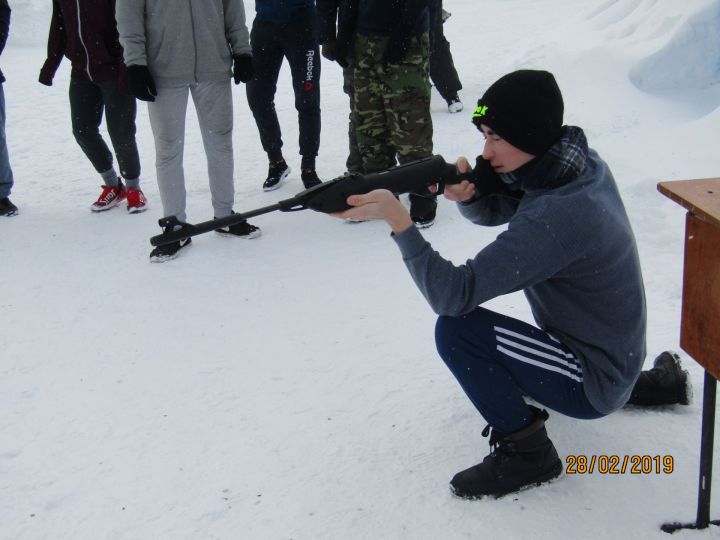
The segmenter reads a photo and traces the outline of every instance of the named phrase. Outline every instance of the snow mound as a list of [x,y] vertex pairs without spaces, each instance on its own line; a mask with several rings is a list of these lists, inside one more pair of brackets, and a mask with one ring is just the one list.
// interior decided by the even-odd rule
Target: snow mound
[[630,80],[639,88],[647,92],[652,92],[676,89],[702,90],[717,84],[720,80],[720,63],[717,58],[720,50],[720,1],[716,1],[692,15],[679,27],[666,45],[638,62],[630,71]]

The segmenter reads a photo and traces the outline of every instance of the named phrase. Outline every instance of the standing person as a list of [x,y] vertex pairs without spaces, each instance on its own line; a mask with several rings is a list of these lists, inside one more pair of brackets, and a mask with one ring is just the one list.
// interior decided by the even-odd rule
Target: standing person
[[462,111],[464,106],[457,93],[463,88],[455,68],[449,42],[445,37],[443,26],[450,14],[443,9],[442,0],[430,0],[430,77],[435,87],[447,103],[449,113],[456,113]]
[[[355,51],[353,69],[354,101],[356,116],[356,135],[364,172],[369,173],[380,171],[396,165],[427,157],[432,154],[432,120],[430,115],[429,50],[429,17],[428,0],[358,0],[355,25],[348,24],[341,30],[338,40],[345,40],[349,34],[355,34]],[[428,190],[409,194],[411,220],[420,228],[432,226],[435,219],[437,202]]]
[[338,42],[338,26],[342,26],[343,21],[352,20],[353,16],[351,10],[358,8],[354,0],[317,0],[317,6],[319,26],[319,41],[321,45],[321,55],[331,61],[337,61],[343,71],[343,92],[349,96],[350,108],[348,130],[348,144],[349,150],[346,162],[346,170],[350,173],[362,173],[362,159],[357,145],[356,128],[356,112],[354,104],[353,59],[353,41],[352,36],[346,36],[345,42]]
[[[9,161],[9,157],[5,133],[5,122],[6,118],[5,107],[5,101],[3,85],[5,78],[0,69],[0,216],[14,216],[18,214],[18,208],[10,201],[9,196],[14,183],[13,174]],[[11,10],[6,0],[0,0],[0,56],[3,51],[8,38]]]
[[[130,85],[137,99],[148,101],[149,118],[155,141],[157,179],[165,217],[174,216],[183,223],[186,219],[186,193],[183,163],[185,124],[188,95],[192,96],[199,122],[206,156],[212,203],[215,219],[233,214],[234,197],[232,132],[233,118],[231,75],[236,84],[250,80],[254,70],[242,0],[191,0],[167,6],[166,0],[118,0],[116,13],[120,38],[124,51]],[[176,257],[181,249],[191,244],[191,238],[156,247],[150,254],[151,262],[163,262]],[[217,229],[218,234],[241,238],[256,238],[262,231],[244,220],[237,224]]]
[[256,63],[255,77],[247,85],[247,98],[258,128],[262,145],[268,156],[269,164],[268,175],[262,186],[265,191],[276,190],[291,171],[282,154],[283,141],[274,101],[280,69],[284,58],[289,61],[299,125],[299,148],[301,156],[301,179],[306,189],[321,183],[316,171],[315,161],[319,147],[321,123],[320,100],[320,61],[317,35],[316,8],[314,0],[256,0],[256,13],[251,32],[252,53]]
[[[95,212],[108,210],[127,198],[127,212],[134,213],[145,211],[147,202],[140,188],[140,162],[135,138],[136,101],[127,90],[122,48],[119,42],[115,16],[115,0],[53,0],[53,12],[50,25],[46,60],[40,72],[39,82],[50,87],[64,54],[72,62],[69,96],[72,128],[76,141],[101,177],[103,184],[101,195],[90,207]],[[105,113],[107,127],[124,184],[113,165],[113,156],[98,130]]]
[[[445,197],[458,203],[460,213],[475,224],[493,226],[507,223],[509,228],[460,267],[443,258],[418,232],[406,210],[386,189],[349,197],[351,208],[337,217],[386,220],[414,281],[439,316],[435,331],[437,350],[472,403],[489,424],[482,435],[490,435],[491,453],[479,464],[456,474],[450,485],[459,497],[499,496],[557,477],[564,468],[544,426],[549,413],[527,403],[526,396],[555,411],[582,420],[606,416],[630,401],[640,404],[657,403],[652,394],[668,403],[687,402],[687,375],[672,354],[662,354],[636,386],[646,351],[646,306],[641,270],[633,232],[609,167],[588,145],[582,129],[563,125],[563,100],[553,75],[544,71],[521,70],[506,75],[494,83],[481,98],[472,120],[487,140],[473,170],[476,182],[445,187]],[[488,300],[520,289],[526,293],[537,327],[479,306]],[[465,157],[456,162],[460,173],[471,169]]]

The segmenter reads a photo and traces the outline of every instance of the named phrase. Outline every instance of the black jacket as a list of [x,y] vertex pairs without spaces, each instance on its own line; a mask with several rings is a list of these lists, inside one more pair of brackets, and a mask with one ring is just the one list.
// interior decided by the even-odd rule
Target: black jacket
[[347,65],[348,61],[352,59],[353,53],[354,38],[357,26],[357,14],[358,0],[317,0],[318,37],[321,44],[333,39],[337,40],[336,53],[340,65]]
[[417,35],[429,31],[429,0],[358,0],[357,29],[358,33],[365,35]]
[[302,10],[314,10],[315,0],[255,0],[257,19],[267,22],[279,24],[285,24],[293,20],[296,13]]
[[[0,0],[0,55],[3,51],[8,37],[10,21],[11,10],[8,4],[7,0]],[[5,77],[0,69],[0,83],[5,82]]]

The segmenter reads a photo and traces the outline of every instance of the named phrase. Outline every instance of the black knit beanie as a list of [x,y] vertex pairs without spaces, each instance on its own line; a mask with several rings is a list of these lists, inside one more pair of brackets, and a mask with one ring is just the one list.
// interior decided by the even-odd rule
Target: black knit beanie
[[502,77],[490,86],[478,102],[478,106],[473,115],[472,121],[479,129],[482,123],[515,147],[535,156],[543,154],[560,138],[562,131],[564,106],[561,93],[553,75],[547,71],[519,70]]

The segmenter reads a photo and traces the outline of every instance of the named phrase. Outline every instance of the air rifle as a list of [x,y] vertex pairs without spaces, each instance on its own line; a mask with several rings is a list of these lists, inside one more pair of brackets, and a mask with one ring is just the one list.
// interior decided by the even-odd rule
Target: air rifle
[[437,155],[412,162],[375,173],[365,174],[346,174],[303,191],[291,198],[280,201],[272,205],[249,211],[195,224],[181,222],[174,216],[162,218],[158,223],[166,231],[149,239],[152,246],[158,246],[212,231],[218,228],[236,224],[256,216],[276,211],[289,212],[310,209],[325,213],[341,212],[351,207],[345,202],[350,195],[367,193],[376,189],[387,189],[397,194],[419,191],[431,185],[438,185],[438,193],[442,193],[445,185],[459,183],[464,180],[473,180],[472,173],[458,173],[455,165],[446,163],[442,156]]

